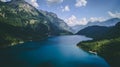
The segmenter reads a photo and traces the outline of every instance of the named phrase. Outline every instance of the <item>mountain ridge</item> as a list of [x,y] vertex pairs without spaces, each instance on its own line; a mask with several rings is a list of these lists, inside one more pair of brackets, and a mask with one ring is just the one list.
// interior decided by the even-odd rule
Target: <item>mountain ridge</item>
[[120,34],[119,30],[120,28],[119,29],[120,23],[119,21],[115,26],[105,27],[107,26],[89,26],[79,31],[77,34],[83,35],[97,39],[100,39],[111,38],[120,36],[119,34]]
[[[11,0],[13,1],[5,2],[1,2],[0,0],[0,25],[1,23],[0,32],[0,36],[3,40],[0,39],[0,43],[3,44],[2,41],[4,41],[4,45],[0,45],[1,46],[11,46],[11,44],[14,45],[18,44],[19,42],[23,42],[36,40],[40,40],[45,38],[51,35],[58,35],[58,34],[60,35],[64,33],[64,35],[67,34],[71,34],[71,32],[69,32],[69,31],[62,28],[63,29],[58,29],[62,27],[63,26],[57,26],[53,25],[50,19],[45,15],[34,7],[28,3],[23,0]],[[66,24],[63,22],[61,23],[59,24]],[[56,31],[60,31],[61,32],[56,32]]]
[[108,26],[113,26],[118,22],[120,21],[120,18],[113,18],[109,19],[105,21],[100,22],[98,21],[93,22],[89,22],[85,25],[77,25],[72,27],[75,31],[74,32],[76,33],[81,30],[89,26],[97,25],[100,26],[105,26],[110,27]]

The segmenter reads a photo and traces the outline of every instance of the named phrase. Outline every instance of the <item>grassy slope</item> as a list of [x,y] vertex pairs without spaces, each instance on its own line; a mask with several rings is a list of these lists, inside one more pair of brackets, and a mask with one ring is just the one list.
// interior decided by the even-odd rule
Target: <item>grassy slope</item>
[[91,41],[87,41],[79,43],[78,46],[83,49],[89,51],[96,51],[98,54],[99,55],[106,59],[106,60],[111,66],[112,67],[120,67],[120,63],[119,65],[120,59],[120,38],[117,38],[113,39],[108,39],[96,41],[95,40]]
[[[94,29],[91,27],[88,29],[84,31],[88,32],[83,34],[85,35],[90,35],[87,37],[91,37],[95,40],[87,41],[85,41],[78,44],[79,47],[87,51],[94,51],[98,53],[98,55],[99,55],[105,58],[111,66],[112,67],[120,67],[120,63],[119,65],[120,59],[120,22],[118,22],[115,26],[111,27],[107,27],[109,28],[105,30],[106,29],[102,29],[100,32],[99,30],[97,31],[94,30],[98,30],[96,28]],[[104,33],[105,35],[99,33],[103,33],[104,31],[108,31]],[[96,34],[98,35],[93,35]]]

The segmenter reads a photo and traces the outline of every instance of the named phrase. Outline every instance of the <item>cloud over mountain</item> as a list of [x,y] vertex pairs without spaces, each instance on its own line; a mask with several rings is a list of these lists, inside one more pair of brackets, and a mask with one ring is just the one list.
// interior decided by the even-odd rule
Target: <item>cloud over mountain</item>
[[37,8],[39,7],[39,3],[38,5],[37,0],[24,0],[26,1],[32,5]]
[[120,13],[118,12],[114,13],[110,11],[108,11],[108,14],[113,18],[120,18]]
[[0,1],[5,2],[10,1],[12,0],[0,0]]
[[83,25],[87,24],[87,19],[86,18],[82,18],[81,20],[76,17],[76,16],[73,15],[67,19],[65,19],[65,21],[69,26],[73,26],[78,24],[79,25]]
[[92,17],[88,18],[84,17],[80,19],[74,15],[73,15],[67,19],[65,19],[65,22],[70,26],[81,25],[85,25],[89,22],[94,22],[99,21],[97,22],[102,22],[106,20],[107,20],[107,18],[97,17]]

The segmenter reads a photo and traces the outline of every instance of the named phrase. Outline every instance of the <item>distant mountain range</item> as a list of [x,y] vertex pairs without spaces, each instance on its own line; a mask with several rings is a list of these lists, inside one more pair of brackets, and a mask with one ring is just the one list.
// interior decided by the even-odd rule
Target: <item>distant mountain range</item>
[[38,10],[34,7],[28,3],[23,0],[12,0],[9,2],[4,2],[0,1],[0,46],[1,46],[5,47],[3,46],[13,45],[24,42],[25,41],[40,40],[45,38],[51,35],[58,35],[71,34],[70,30],[72,29],[62,20],[58,18],[56,14],[49,12],[40,10],[40,11]]
[[89,26],[79,31],[77,34],[82,35],[83,35],[94,38],[95,39],[104,39],[115,38],[120,37],[120,22],[119,22],[114,26],[107,27],[105,26]]
[[72,27],[75,33],[76,33],[81,30],[89,26],[97,25],[98,26],[105,26],[109,27],[110,26],[114,26],[118,21],[119,23],[120,19],[118,18],[114,18],[101,22],[98,21],[94,22],[88,22],[88,24],[84,25],[77,25]]

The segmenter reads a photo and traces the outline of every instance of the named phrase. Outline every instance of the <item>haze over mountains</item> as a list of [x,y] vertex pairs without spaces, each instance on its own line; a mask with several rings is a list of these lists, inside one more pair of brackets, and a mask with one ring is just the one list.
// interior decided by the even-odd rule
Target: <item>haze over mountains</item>
[[72,28],[74,31],[74,33],[76,33],[81,30],[89,26],[97,25],[98,26],[105,26],[110,27],[108,26],[113,26],[118,22],[120,21],[120,18],[111,18],[111,19],[101,22],[97,21],[93,22],[89,22],[85,25],[77,25],[72,27]]

